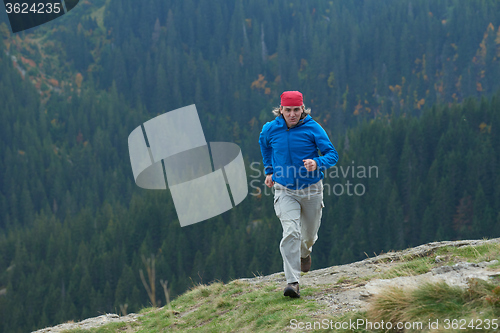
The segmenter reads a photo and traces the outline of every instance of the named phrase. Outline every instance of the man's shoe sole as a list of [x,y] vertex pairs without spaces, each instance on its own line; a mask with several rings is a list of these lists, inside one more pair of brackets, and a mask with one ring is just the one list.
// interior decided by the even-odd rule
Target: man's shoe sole
[[284,296],[288,296],[292,298],[300,298],[300,292],[298,293],[292,288],[290,287],[286,287],[284,291]]

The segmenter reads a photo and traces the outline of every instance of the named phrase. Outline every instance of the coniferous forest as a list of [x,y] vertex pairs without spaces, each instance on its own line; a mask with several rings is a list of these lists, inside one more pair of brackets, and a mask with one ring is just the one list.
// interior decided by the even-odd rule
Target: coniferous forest
[[[273,119],[271,108],[278,106],[283,90],[300,90],[313,118],[325,128],[340,156],[338,164],[326,172],[323,219],[313,254],[313,269],[360,260],[371,254],[401,249],[431,241],[500,236],[500,2],[491,0],[392,0],[388,1],[252,0],[221,1],[193,0],[173,1],[90,0],[81,2],[69,14],[39,27],[12,35],[6,14],[0,13],[0,268],[0,332],[26,332],[64,322],[110,313],[136,312],[145,306],[165,304],[161,280],[168,281],[171,299],[197,284],[282,271],[282,259],[278,248],[282,230],[274,211],[271,191],[265,188],[258,137],[263,124]],[[129,158],[127,137],[133,129],[156,115],[195,103],[207,141],[237,142],[243,152],[249,185],[249,195],[238,207],[204,222],[181,228],[169,191],[144,190],[135,185]],[[147,268],[155,260],[155,294],[148,295],[140,274],[149,282]]]

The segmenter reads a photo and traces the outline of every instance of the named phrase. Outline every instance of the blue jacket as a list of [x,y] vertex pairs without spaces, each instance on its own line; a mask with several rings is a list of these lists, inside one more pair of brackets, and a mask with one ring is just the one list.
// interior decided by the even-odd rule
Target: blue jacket
[[[315,183],[324,178],[324,171],[328,168],[336,164],[338,160],[338,153],[330,141],[326,132],[309,114],[305,118],[301,119],[297,125],[289,129],[283,117],[279,116],[272,121],[265,124],[260,135],[259,140],[263,159],[265,174],[273,174],[272,179],[276,182],[291,189],[300,189],[305,188]],[[304,165],[303,159],[312,159],[316,161],[318,168],[314,171],[307,171]],[[318,148],[322,155],[319,157]]]

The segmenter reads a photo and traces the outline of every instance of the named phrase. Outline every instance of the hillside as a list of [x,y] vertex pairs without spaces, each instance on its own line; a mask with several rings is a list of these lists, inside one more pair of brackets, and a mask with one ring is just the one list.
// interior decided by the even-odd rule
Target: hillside
[[[76,323],[69,323],[36,331],[36,333],[81,332],[129,332],[157,332],[161,330],[191,332],[273,332],[294,331],[301,322],[308,332],[307,324],[321,323],[323,330],[327,321],[330,328],[352,321],[377,322],[392,322],[395,326],[398,319],[408,323],[422,322],[424,332],[430,320],[443,328],[447,323],[445,319],[471,321],[493,319],[500,316],[500,238],[488,240],[454,241],[434,242],[401,251],[386,253],[354,263],[315,270],[302,275],[301,282],[302,298],[294,300],[282,296],[281,292],[286,283],[283,273],[244,279],[237,279],[225,284],[218,282],[207,285],[197,285],[164,308],[146,308],[139,313],[121,317],[109,314]],[[403,304],[412,294],[419,295],[439,291],[433,297],[432,304]],[[441,302],[450,308],[436,312],[436,304]],[[469,298],[461,304],[456,295],[468,294]],[[378,330],[355,329],[358,332]],[[411,311],[420,306],[418,314]]]
[[[215,281],[224,283],[256,273],[266,276],[281,270],[282,262],[278,247],[282,229],[273,209],[272,193],[264,186],[258,137],[262,126],[273,118],[271,112],[283,90],[301,90],[314,119],[326,129],[341,159],[326,175],[323,219],[312,269],[355,262],[371,254],[398,250],[434,241],[500,237],[500,112],[500,1],[367,0],[219,0],[85,0],[61,18],[26,32],[10,34],[6,14],[0,10],[0,253],[0,333],[23,333],[70,320],[78,321],[104,313],[138,312],[152,302],[140,278],[144,258],[155,258],[157,279],[153,298],[158,307],[165,301],[159,280],[167,280],[172,301],[194,285]],[[250,195],[234,209],[197,225],[181,228],[169,191],[146,191],[134,183],[127,145],[128,134],[139,125],[161,113],[194,103],[197,107],[207,141],[234,142],[240,146],[248,175]]]

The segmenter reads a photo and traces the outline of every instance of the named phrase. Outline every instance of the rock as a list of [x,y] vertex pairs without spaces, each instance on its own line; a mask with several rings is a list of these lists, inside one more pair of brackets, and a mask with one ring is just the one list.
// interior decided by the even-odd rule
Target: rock
[[474,263],[464,262],[460,262],[452,266],[455,271],[459,271],[463,269],[467,269],[473,267],[479,267],[479,265]]
[[446,260],[446,256],[436,256],[435,261],[436,263],[440,263]]
[[436,275],[441,274],[447,273],[448,272],[453,271],[453,268],[450,266],[441,266],[439,267],[438,267],[431,269],[432,274]]
[[58,325],[53,327],[41,329],[32,333],[57,333],[62,332],[67,330],[78,329],[82,329],[86,330],[97,327],[114,322],[133,322],[137,320],[141,315],[133,313],[126,316],[121,317],[116,314],[110,314],[102,315],[97,317],[86,319],[80,322],[74,323],[66,323]]

